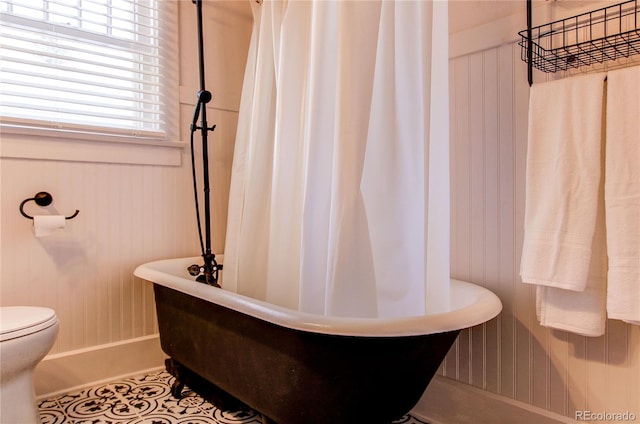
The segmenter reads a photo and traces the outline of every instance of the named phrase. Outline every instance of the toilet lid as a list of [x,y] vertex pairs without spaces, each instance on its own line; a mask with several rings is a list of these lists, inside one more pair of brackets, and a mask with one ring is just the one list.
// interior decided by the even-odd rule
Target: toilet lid
[[58,321],[54,310],[46,307],[20,306],[8,306],[0,308],[0,341],[3,341],[23,336],[37,332],[47,328],[57,323]]

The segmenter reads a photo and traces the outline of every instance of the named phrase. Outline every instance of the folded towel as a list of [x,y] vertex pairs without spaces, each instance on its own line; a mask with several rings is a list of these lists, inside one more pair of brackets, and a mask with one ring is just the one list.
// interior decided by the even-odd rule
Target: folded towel
[[640,324],[640,90],[640,66],[608,72],[607,103],[605,189],[607,244],[609,263],[607,299],[607,309],[609,317]]
[[521,274],[523,282],[570,290],[581,291],[587,287],[592,254],[591,249],[595,228],[599,186],[601,177],[604,74],[592,74],[533,85],[530,92],[529,121],[525,203],[525,230],[521,266]]

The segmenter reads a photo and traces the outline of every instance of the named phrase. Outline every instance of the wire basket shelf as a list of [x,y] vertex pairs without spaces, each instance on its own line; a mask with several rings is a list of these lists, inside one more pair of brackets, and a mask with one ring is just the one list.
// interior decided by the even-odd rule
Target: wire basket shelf
[[[521,31],[517,34],[521,35],[521,59],[541,71],[549,73],[626,58],[640,53],[640,11],[637,0],[630,0],[621,3]],[[529,45],[532,50],[529,55]]]

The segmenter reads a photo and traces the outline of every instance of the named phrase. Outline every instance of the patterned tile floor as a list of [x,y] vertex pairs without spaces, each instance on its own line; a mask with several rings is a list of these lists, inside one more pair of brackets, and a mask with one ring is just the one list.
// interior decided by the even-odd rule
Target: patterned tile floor
[[[40,401],[39,405],[40,413],[43,424],[143,424],[262,424],[261,415],[252,410],[233,412],[222,411],[185,388],[182,399],[178,400],[172,397],[169,389],[175,378],[165,371],[139,377],[126,379]],[[394,424],[428,424],[409,415],[407,415]]]

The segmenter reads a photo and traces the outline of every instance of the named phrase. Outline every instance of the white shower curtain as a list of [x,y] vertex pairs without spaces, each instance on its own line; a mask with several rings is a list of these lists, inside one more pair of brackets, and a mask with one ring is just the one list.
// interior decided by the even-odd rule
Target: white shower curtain
[[394,317],[419,315],[446,310],[449,304],[449,192],[448,37],[446,1],[264,1],[261,5],[252,0],[254,26],[243,89],[233,165],[225,255],[224,287],[278,305],[308,312],[336,316],[365,317]]

